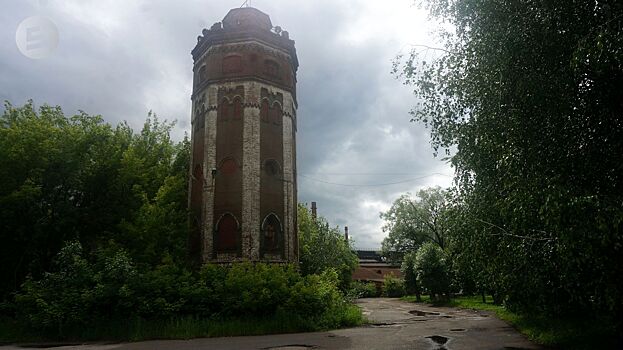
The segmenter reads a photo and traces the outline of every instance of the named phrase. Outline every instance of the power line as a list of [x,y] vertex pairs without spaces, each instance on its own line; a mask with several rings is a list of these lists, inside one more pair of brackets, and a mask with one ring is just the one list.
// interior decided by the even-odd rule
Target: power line
[[428,175],[399,181],[383,183],[369,184],[348,184],[332,182],[313,178],[305,175],[299,174],[302,177],[314,181],[321,183],[340,186],[351,187],[375,187],[392,185],[406,183],[415,181],[436,175],[448,176],[440,173],[433,173]]
[[[348,176],[403,176],[421,174],[428,174],[426,173],[412,173],[414,172],[408,173],[376,173],[354,172],[314,172],[312,173],[302,172],[298,175],[322,175],[343,176],[341,175]],[[439,173],[434,173],[434,174],[452,177],[452,175],[450,175]]]

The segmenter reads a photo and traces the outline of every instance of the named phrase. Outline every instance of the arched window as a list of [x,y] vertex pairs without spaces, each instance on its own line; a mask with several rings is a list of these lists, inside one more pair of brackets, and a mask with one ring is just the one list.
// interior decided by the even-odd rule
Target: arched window
[[262,223],[261,232],[261,252],[272,253],[277,253],[281,252],[281,248],[283,243],[283,239],[282,228],[281,223],[277,216],[273,213],[269,213],[264,219]]
[[281,173],[281,168],[279,164],[276,160],[272,159],[266,159],[268,160],[264,161],[263,170],[266,174],[272,177],[278,177]]
[[239,235],[239,225],[238,221],[235,216],[230,213],[226,213],[221,216],[217,223],[216,228],[216,234],[215,241],[216,250],[222,252],[227,252],[236,251],[238,247]]
[[282,123],[282,110],[281,106],[278,102],[274,102],[269,112],[269,122],[275,125],[281,125]]
[[217,121],[221,122],[230,120],[232,109],[228,99],[224,98],[223,98],[220,103],[218,107],[218,110]]
[[237,120],[241,119],[243,115],[243,111],[242,100],[239,96],[234,97],[233,108],[233,119]]
[[198,107],[196,111],[196,117],[194,125],[194,130],[197,131],[200,129],[205,127],[205,106],[206,105],[202,104]]
[[261,104],[260,111],[260,120],[263,122],[268,122],[269,108],[269,104],[267,99],[263,99]]

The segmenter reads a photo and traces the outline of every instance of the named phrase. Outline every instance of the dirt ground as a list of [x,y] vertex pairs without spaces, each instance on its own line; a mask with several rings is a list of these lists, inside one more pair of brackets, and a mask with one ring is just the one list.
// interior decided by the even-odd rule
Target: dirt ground
[[[325,332],[286,334],[242,337],[208,338],[185,340],[163,340],[113,344],[88,344],[61,346],[53,349],[78,349],[101,350],[115,349],[126,350],[176,349],[232,349],[295,350],[320,349],[435,349],[439,350],[466,349],[494,349],[499,350],[544,349],[532,343],[506,323],[485,312],[444,307],[433,307],[387,298],[359,299],[358,303],[371,323],[365,326]],[[12,345],[0,347],[4,350],[26,348]]]

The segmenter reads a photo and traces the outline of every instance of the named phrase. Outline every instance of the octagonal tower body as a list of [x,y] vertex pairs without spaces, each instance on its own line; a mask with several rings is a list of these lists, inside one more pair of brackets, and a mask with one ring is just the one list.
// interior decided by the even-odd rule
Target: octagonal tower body
[[231,9],[222,21],[203,31],[192,53],[193,58],[192,129],[191,139],[192,149],[189,205],[193,230],[190,242],[191,254],[203,262],[227,263],[241,260],[279,262],[298,262],[296,159],[296,74],[298,63],[294,44],[287,32],[273,26],[268,15],[253,7]]

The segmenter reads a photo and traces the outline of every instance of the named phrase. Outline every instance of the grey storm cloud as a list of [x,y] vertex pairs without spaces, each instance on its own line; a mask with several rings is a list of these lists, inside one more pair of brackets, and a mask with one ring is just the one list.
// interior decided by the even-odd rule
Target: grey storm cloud
[[[298,141],[299,202],[318,202],[319,214],[325,216],[332,225],[348,226],[358,248],[378,248],[384,236],[379,212],[388,209],[394,199],[406,192],[413,193],[425,186],[450,186],[452,170],[448,164],[432,155],[428,131],[421,125],[410,122],[409,110],[417,103],[409,87],[403,85],[390,74],[391,60],[411,43],[431,43],[432,24],[407,0],[392,2],[392,7],[368,1],[289,1],[253,0],[252,5],[269,14],[273,23],[287,30],[295,41],[300,63],[298,74]],[[240,6],[242,1],[68,1],[15,1],[4,5],[0,18],[0,99],[19,105],[31,98],[37,104],[59,105],[69,114],[82,110],[91,114],[100,114],[110,123],[126,121],[135,128],[140,128],[149,110],[153,110],[160,118],[178,121],[173,136],[180,140],[189,128],[192,79],[192,60],[190,54],[202,29],[222,19],[229,9]],[[33,15],[46,15],[57,25],[60,39],[56,51],[45,59],[31,60],[20,53],[15,42],[16,29],[22,20]]]

